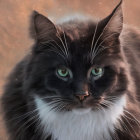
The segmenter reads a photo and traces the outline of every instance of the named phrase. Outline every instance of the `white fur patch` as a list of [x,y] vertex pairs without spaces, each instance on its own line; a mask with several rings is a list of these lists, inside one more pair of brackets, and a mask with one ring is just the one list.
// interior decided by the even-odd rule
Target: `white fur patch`
[[50,106],[39,97],[37,95],[35,98],[35,102],[38,110],[40,121],[41,119],[41,127],[44,129],[42,130],[44,133],[44,137],[47,137],[48,133],[52,134],[53,140],[103,140],[111,140],[110,132],[114,134],[114,125],[117,125],[118,119],[123,112],[123,107],[125,106],[126,102],[125,96],[123,96],[109,109],[104,110],[100,111],[93,111],[89,109],[85,110],[75,110],[68,112],[62,113],[54,112],[52,109],[50,112]]

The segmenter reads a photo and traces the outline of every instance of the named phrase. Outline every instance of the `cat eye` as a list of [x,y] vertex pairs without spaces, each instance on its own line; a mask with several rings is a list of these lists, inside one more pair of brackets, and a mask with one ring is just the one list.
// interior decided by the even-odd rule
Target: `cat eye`
[[101,68],[95,67],[97,68],[93,68],[92,67],[91,74],[94,78],[96,81],[98,79],[102,76],[104,71],[103,68]]
[[69,73],[67,69],[65,68],[61,68],[57,70],[59,76],[64,77],[68,76]]
[[60,78],[66,81],[69,80],[67,79],[72,77],[72,73],[68,68],[64,67],[61,67],[56,70],[56,75]]

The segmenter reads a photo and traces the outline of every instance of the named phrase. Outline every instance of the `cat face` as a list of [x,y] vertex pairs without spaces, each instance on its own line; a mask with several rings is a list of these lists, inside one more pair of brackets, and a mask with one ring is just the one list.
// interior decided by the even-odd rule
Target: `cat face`
[[62,111],[67,111],[80,108],[91,108],[93,111],[102,107],[108,108],[114,101],[119,99],[123,95],[124,95],[127,89],[127,76],[123,59],[119,37],[122,30],[122,14],[120,6],[117,6],[111,14],[106,18],[100,21],[95,22],[88,20],[84,21],[76,20],[63,23],[58,25],[54,25],[50,20],[36,12],[35,12],[33,16],[32,33],[32,37],[35,38],[36,42],[35,46],[33,48],[33,52],[27,79],[25,86],[27,83],[29,92],[32,96],[40,96],[45,102],[49,103],[52,109]]

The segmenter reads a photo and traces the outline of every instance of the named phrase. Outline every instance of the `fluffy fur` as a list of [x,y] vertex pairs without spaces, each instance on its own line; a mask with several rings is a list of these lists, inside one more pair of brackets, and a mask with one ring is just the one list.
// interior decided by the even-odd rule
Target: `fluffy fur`
[[86,109],[87,111],[80,109],[82,110],[76,110],[68,112],[63,112],[59,113],[52,110],[52,112],[50,106],[38,97],[35,97],[35,100],[39,115],[40,120],[41,122],[41,126],[40,126],[44,133],[44,140],[48,135],[52,134],[52,140],[79,140],[77,139],[83,140],[87,139],[88,140],[110,140],[112,139],[110,134],[113,133],[114,135],[116,127],[114,126],[120,127],[119,124],[119,120],[121,115],[123,115],[123,109],[126,105],[126,101],[125,97],[121,97],[120,100],[116,101],[109,109],[106,109],[98,111],[93,111]]
[[[140,89],[139,85],[140,81],[140,72],[139,68],[140,64],[139,57],[140,59],[140,33],[134,29],[123,25],[123,15],[121,7],[122,0],[112,12],[109,16],[99,21],[95,21],[92,19],[74,19],[57,24],[52,23],[49,19],[37,12],[33,12],[31,19],[31,29],[30,27],[31,36],[35,42],[31,49],[31,53],[27,54],[23,60],[18,63],[10,75],[5,87],[5,90],[2,99],[2,106],[4,114],[4,118],[9,136],[9,140],[94,140],[140,140]],[[69,71],[69,77],[63,78],[58,76],[57,69],[65,66]],[[103,74],[97,79],[91,74],[91,70],[95,67],[103,68]],[[79,94],[84,97],[81,101]]]

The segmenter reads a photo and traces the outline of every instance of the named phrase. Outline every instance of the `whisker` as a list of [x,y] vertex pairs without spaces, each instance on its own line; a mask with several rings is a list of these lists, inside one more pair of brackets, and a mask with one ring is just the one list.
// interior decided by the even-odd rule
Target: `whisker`
[[65,45],[61,37],[59,32],[58,31],[57,29],[57,37],[61,42],[63,46],[65,53],[65,54],[68,59],[68,53]]
[[99,46],[103,44],[105,41],[106,40],[114,35],[118,34],[119,33],[112,33],[112,34],[106,37],[99,45]]
[[[118,118],[118,119],[120,121],[121,124],[120,125],[121,128],[119,128],[122,131],[125,129],[125,131],[129,131],[130,132],[129,128],[127,126],[125,123],[121,118]],[[124,129],[122,128],[123,125]],[[126,119],[126,118],[123,118]],[[123,116],[122,116],[123,117]],[[126,120],[127,121],[127,120]],[[122,122],[122,123],[121,123]]]
[[97,105],[99,106],[100,110],[105,112],[105,110],[102,106],[101,104]]
[[[68,102],[72,102],[72,100],[63,98],[62,97],[57,95],[52,95],[54,96],[50,95],[52,96],[48,96],[40,98],[41,100],[45,99],[49,99],[54,100],[60,99],[64,100]],[[13,110],[13,109],[9,111],[5,111],[8,113],[9,112],[13,112],[18,111],[23,108],[27,106],[27,105],[27,104],[20,107],[17,109]],[[30,105],[34,105],[35,104],[34,100],[32,101],[30,101]]]
[[66,61],[65,57],[60,53],[57,51],[53,49],[48,49],[48,51],[51,51],[57,53],[59,55]]
[[40,120],[39,116],[37,119],[36,119],[26,127],[25,126],[25,130],[26,130],[31,126]]
[[[133,127],[126,117],[127,116],[123,116],[123,117],[127,122],[135,134],[136,136],[136,133]],[[129,131],[128,127],[127,128]],[[124,125],[124,122],[123,123]],[[131,132],[131,131],[130,130],[130,132]]]
[[[94,34],[92,39],[91,48],[90,54],[92,55],[92,51],[93,53],[95,46],[93,49],[93,43],[94,43],[97,30],[99,22],[97,22],[95,29]],[[92,57],[92,56],[91,55],[91,57]]]
[[140,126],[140,121],[131,113],[125,109],[124,108],[124,112],[125,112],[131,116],[131,118],[132,116],[134,120],[132,121],[136,121],[134,122],[138,123],[136,124]]
[[[103,32],[101,33],[94,46],[94,50],[92,51],[92,58],[91,59],[92,62],[95,57],[95,54],[97,56],[96,54],[99,49],[99,47],[104,43],[105,40],[113,36],[114,35],[119,33],[114,33],[108,36],[97,46],[97,44],[102,35],[103,35],[104,29]],[[104,28],[105,29],[105,28]],[[97,47],[96,46],[97,46]]]
[[62,103],[61,101],[61,103],[59,102],[55,103],[50,105],[52,106],[49,107],[51,107],[50,111],[54,110],[56,113],[57,111],[60,107]]
[[[65,102],[67,102],[67,104],[70,104],[74,103],[70,100],[62,98],[59,96],[49,96],[51,97],[47,97],[39,98],[43,100],[44,99],[54,99],[48,103],[49,106],[53,106],[55,104],[57,107],[58,105],[58,102],[60,106],[60,104],[64,104],[65,103],[66,104]],[[38,110],[44,107],[45,107],[45,105],[41,107],[40,107],[26,113],[16,117],[6,121],[9,121],[7,122],[17,120],[21,121],[29,117],[33,114],[38,112]]]
[[99,50],[102,50],[98,47],[96,50],[95,48],[93,53],[92,51],[92,55],[91,62],[92,63],[94,59],[98,54]]
[[96,51],[98,52],[95,52],[92,59],[91,58],[91,63],[92,63],[95,57],[104,50],[108,48],[111,48],[109,47],[103,47],[105,48],[101,48]]
[[[32,117],[24,123],[23,122],[23,126],[22,124],[17,130],[16,133],[18,134],[19,131],[26,125],[30,122],[35,118],[36,118],[36,115]],[[24,131],[25,131],[25,130],[24,129]]]
[[[18,119],[22,117],[22,119],[24,119],[28,117],[32,114],[37,112],[38,110],[42,108],[43,107],[37,108],[32,111],[30,111],[22,115],[17,117],[7,121],[12,121]],[[45,106],[46,105],[42,106],[45,107]],[[45,98],[40,98],[43,99]],[[17,110],[16,109],[16,111],[17,111]]]
[[66,40],[66,36],[64,31],[63,29],[64,38],[67,50],[68,55],[69,57],[69,52],[68,45]]
[[64,56],[66,56],[65,52],[59,44],[54,40],[50,40],[42,43],[40,44],[45,45],[47,46],[47,44],[51,44],[52,46],[56,48],[57,47],[50,42],[53,42],[59,47],[62,52]]
[[[8,123],[9,121],[14,121],[14,120],[17,120],[20,119],[19,121],[20,121],[28,117],[34,113],[38,112],[39,109],[43,107],[37,108],[33,110],[14,118],[12,118],[12,119],[8,120]],[[45,105],[44,106],[45,107]],[[21,119],[20,118],[21,118]]]
[[105,97],[104,100],[111,101],[115,101],[119,99],[119,97]]

